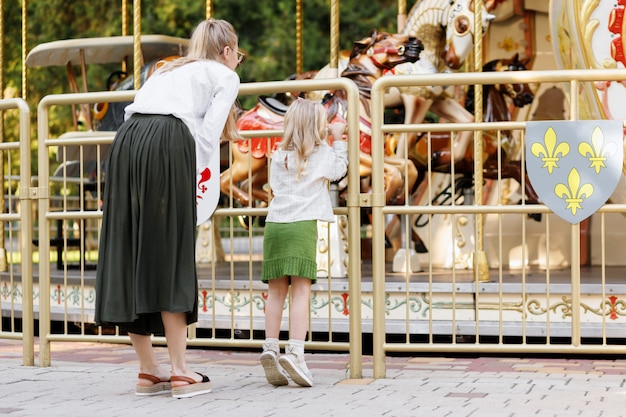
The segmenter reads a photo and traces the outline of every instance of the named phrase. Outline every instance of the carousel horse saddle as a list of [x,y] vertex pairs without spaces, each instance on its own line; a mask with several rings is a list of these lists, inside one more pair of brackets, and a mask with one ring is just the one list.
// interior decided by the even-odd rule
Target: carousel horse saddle
[[278,115],[284,116],[289,106],[272,97],[268,96],[260,96],[259,101],[264,107]]

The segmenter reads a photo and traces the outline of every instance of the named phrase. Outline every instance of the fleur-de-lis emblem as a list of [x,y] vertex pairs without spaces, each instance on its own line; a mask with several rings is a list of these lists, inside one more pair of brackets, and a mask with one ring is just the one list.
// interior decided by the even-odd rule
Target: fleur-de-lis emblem
[[574,167],[568,175],[568,185],[560,183],[556,185],[554,191],[557,196],[562,199],[564,198],[567,205],[566,209],[571,209],[572,215],[576,215],[576,211],[582,208],[581,204],[585,198],[589,198],[594,193],[594,188],[592,184],[586,183],[581,186],[580,181],[580,175]]
[[557,145],[557,140],[556,133],[552,127],[549,127],[544,136],[544,143],[537,142],[532,144],[531,151],[534,156],[541,159],[544,164],[541,168],[547,168],[549,174],[552,174],[553,169],[558,167],[557,163],[561,158],[566,156],[569,152],[570,148],[568,142],[562,142]]
[[604,135],[600,127],[596,127],[592,132],[591,143],[585,142],[580,143],[578,149],[580,155],[587,158],[591,163],[590,167],[595,169],[596,174],[600,173],[601,168],[606,168],[606,159],[616,152],[615,144],[611,142],[606,144],[604,142]]

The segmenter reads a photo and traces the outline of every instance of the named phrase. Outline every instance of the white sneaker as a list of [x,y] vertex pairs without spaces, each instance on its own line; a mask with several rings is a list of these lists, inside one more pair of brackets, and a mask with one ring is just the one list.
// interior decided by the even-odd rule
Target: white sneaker
[[279,363],[278,356],[276,352],[272,350],[264,350],[260,357],[260,360],[264,370],[267,381],[272,385],[277,386],[282,386],[288,384],[288,378],[286,373]]
[[303,358],[297,356],[293,353],[287,353],[279,358],[278,362],[284,369],[295,383],[304,387],[313,387],[313,376],[306,366]]

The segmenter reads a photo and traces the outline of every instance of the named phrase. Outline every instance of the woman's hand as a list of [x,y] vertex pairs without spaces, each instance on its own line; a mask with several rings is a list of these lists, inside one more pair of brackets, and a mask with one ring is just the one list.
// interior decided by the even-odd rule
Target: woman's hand
[[346,140],[348,136],[345,136],[347,124],[343,122],[335,122],[329,125],[328,126],[328,130],[330,134],[333,138],[333,140]]

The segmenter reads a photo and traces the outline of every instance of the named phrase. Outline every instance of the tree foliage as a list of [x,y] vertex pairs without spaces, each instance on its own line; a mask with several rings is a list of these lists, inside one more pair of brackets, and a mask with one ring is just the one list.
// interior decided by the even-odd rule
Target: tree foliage
[[[248,52],[248,60],[238,71],[243,82],[284,80],[296,71],[296,0],[251,1],[247,0],[213,0],[212,5],[213,16],[232,22],[239,34],[241,48]],[[79,1],[51,0],[30,0],[27,12],[28,50],[42,43],[63,39],[122,35],[122,9],[120,0]],[[201,0],[142,0],[141,5],[141,32],[145,34],[160,34],[187,38],[197,23],[206,17],[206,2]],[[396,28],[397,2],[390,0],[364,2],[360,0],[340,0],[340,49],[351,49],[353,42],[366,36],[374,29],[394,32]],[[330,0],[303,0],[303,56],[304,70],[320,69],[330,61]],[[4,61],[5,81],[3,97],[23,97],[22,84],[22,13],[20,1],[12,0],[4,11]],[[35,115],[37,104],[45,95],[69,92],[66,69],[61,67],[28,68],[26,97]],[[104,91],[106,77],[111,71],[119,69],[116,64],[88,66],[86,79],[89,91]],[[51,117],[51,132],[54,137],[69,129],[72,123],[69,109],[57,109]],[[5,120],[5,141],[17,140],[17,117],[6,115]],[[128,0],[128,34],[134,33],[133,0]],[[80,75],[80,67],[74,70]],[[33,141],[37,137],[33,129]]]

